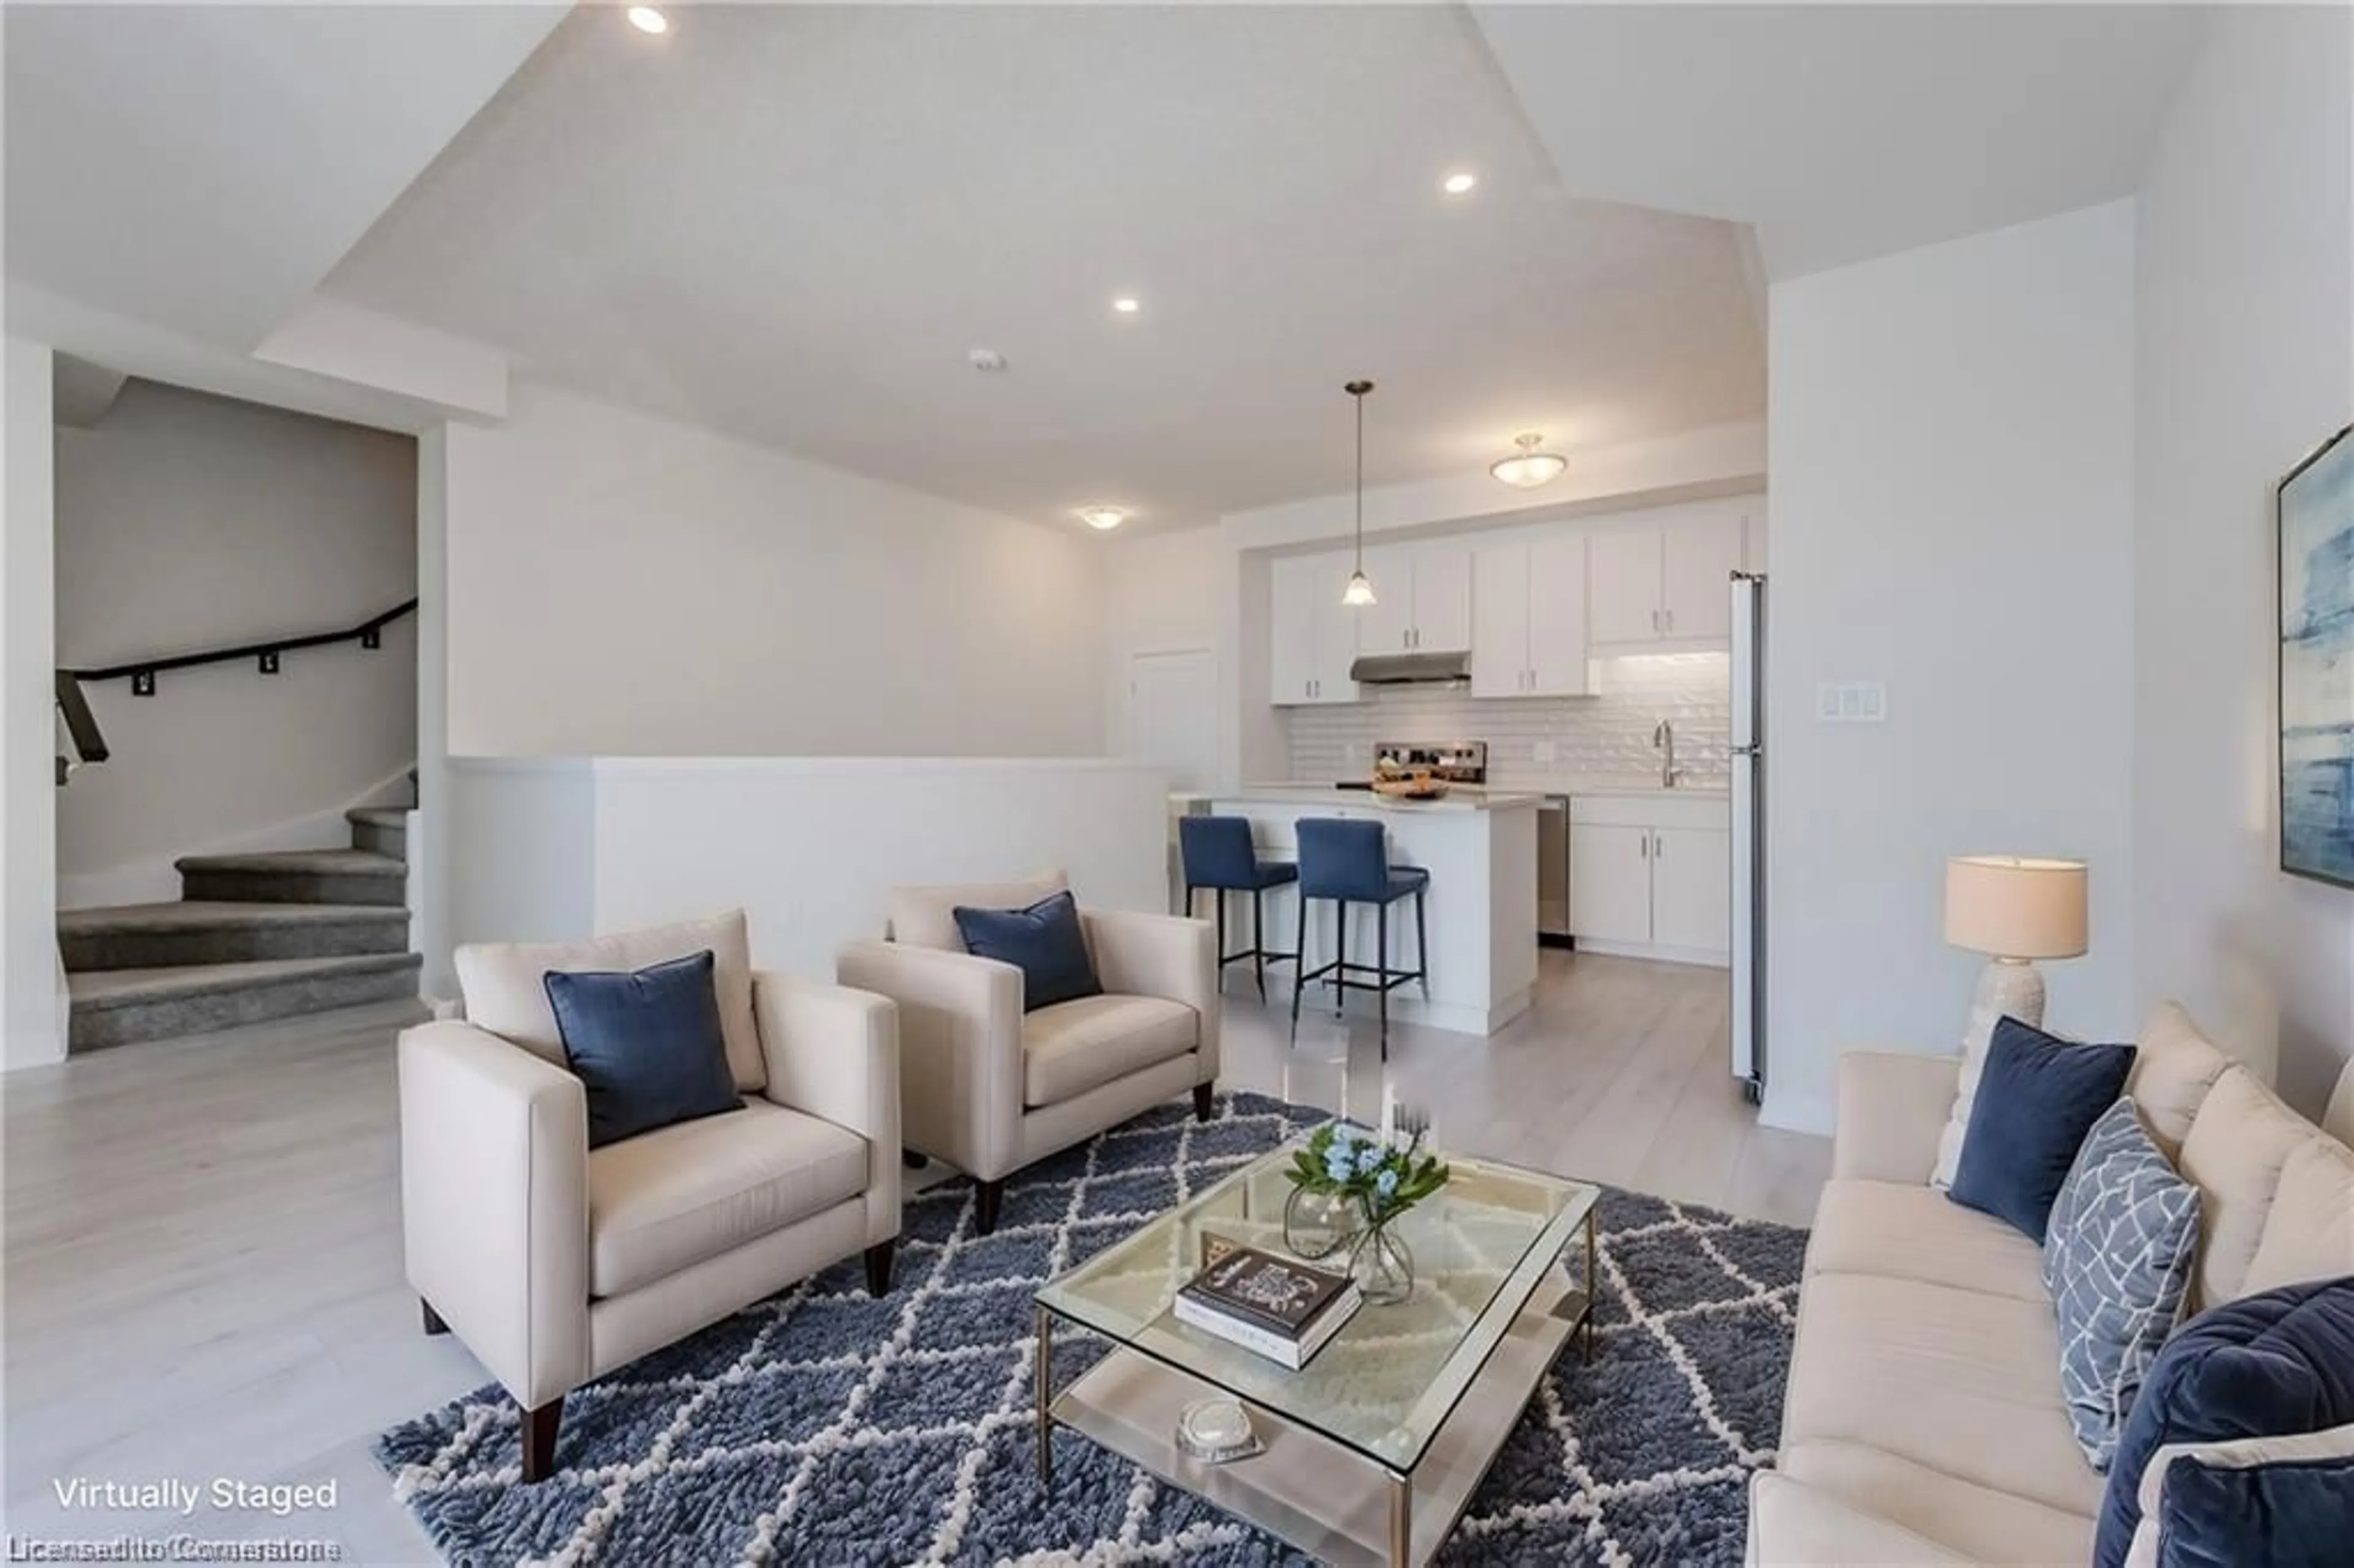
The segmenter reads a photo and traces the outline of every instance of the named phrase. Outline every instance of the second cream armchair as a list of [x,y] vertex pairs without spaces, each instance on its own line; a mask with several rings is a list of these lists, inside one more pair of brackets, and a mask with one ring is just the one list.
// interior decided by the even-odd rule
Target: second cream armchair
[[899,1007],[903,1139],[909,1148],[968,1172],[976,1181],[976,1224],[984,1235],[996,1226],[1006,1176],[1190,1089],[1197,1116],[1206,1119],[1219,1067],[1219,1008],[1214,937],[1207,922],[1160,915],[1081,910],[1082,924],[1104,993],[1025,1012],[1021,969],[966,952],[952,915],[957,906],[1018,909],[1066,889],[1064,875],[1055,873],[1015,883],[893,889],[885,940],[854,943],[841,950],[836,971],[841,983],[891,998]]

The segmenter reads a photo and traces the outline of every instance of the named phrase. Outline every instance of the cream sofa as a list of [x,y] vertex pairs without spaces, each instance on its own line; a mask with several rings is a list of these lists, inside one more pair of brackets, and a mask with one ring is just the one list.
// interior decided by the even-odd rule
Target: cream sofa
[[[1928,1182],[1958,1081],[1958,1059],[1856,1052],[1841,1058],[1833,1166],[1808,1249],[1780,1445],[1774,1468],[1753,1478],[1748,1552],[1752,1564],[2087,1563],[2105,1483],[2075,1445],[2062,1400],[2055,1315],[2041,1280],[2039,1246],[2002,1222],[1955,1203]],[[2203,1194],[2202,1239],[2189,1311],[2286,1283],[2354,1274],[2354,1151],[2290,1111],[2253,1074],[2211,1045],[2180,1008],[2166,1004],[2144,1029],[2129,1088],[2155,1138]],[[2349,1067],[2327,1121],[2342,1138],[2354,1116],[2354,1067]]]
[[1171,916],[1081,909],[1081,921],[1104,993],[1025,1012],[1020,969],[967,953],[952,915],[955,906],[1020,909],[1067,888],[1061,872],[1012,883],[892,889],[885,940],[849,944],[838,954],[837,980],[897,1003],[903,1065],[903,1137],[910,1149],[960,1169],[974,1179],[976,1230],[993,1231],[1008,1174],[1190,1090],[1199,1117],[1206,1118],[1219,1065],[1218,971],[1214,930],[1208,922]]
[[[751,971],[741,912],[718,918],[567,944],[462,947],[456,959],[471,1022],[438,1022],[404,1032],[398,1046],[402,1199],[407,1277],[422,1300],[427,1332],[453,1331],[523,1410],[523,1478],[535,1482],[551,1472],[564,1397],[569,1391],[862,1251],[870,1292],[886,1291],[900,1220],[899,1087],[896,1012],[888,1000],[828,984]],[[742,1107],[589,1149],[584,1086],[569,1069],[541,980],[548,970],[631,970],[706,948],[715,953],[723,1033]]]

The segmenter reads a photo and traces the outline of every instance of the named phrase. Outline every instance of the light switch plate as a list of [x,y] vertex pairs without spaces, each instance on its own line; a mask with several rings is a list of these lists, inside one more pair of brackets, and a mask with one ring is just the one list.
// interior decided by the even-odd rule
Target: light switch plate
[[1822,723],[1883,723],[1886,717],[1886,694],[1884,682],[1819,683],[1817,689],[1817,718]]

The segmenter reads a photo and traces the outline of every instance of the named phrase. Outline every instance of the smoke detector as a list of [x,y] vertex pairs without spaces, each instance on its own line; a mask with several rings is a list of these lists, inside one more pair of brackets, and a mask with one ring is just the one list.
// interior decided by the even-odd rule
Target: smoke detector
[[997,374],[1004,372],[1009,366],[1005,356],[994,350],[984,348],[974,348],[968,353],[968,364],[976,371],[986,374]]

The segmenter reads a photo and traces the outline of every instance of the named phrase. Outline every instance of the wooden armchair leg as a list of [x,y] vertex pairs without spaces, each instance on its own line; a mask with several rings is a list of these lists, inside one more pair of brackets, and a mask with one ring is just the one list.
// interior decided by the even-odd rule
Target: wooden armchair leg
[[891,1286],[896,1238],[882,1242],[867,1248],[864,1254],[866,1286],[870,1297],[880,1298],[887,1294]]
[[976,1207],[975,1230],[977,1234],[987,1235],[993,1232],[997,1224],[1003,1193],[1002,1179],[994,1181],[975,1181],[975,1202]]
[[556,1449],[563,1406],[563,1396],[559,1395],[544,1405],[523,1412],[522,1445],[523,1448],[522,1478],[526,1483],[537,1483],[554,1472]]
[[1197,1121],[1205,1123],[1211,1119],[1214,1103],[1214,1084],[1204,1083],[1195,1085],[1193,1089],[1193,1110]]

